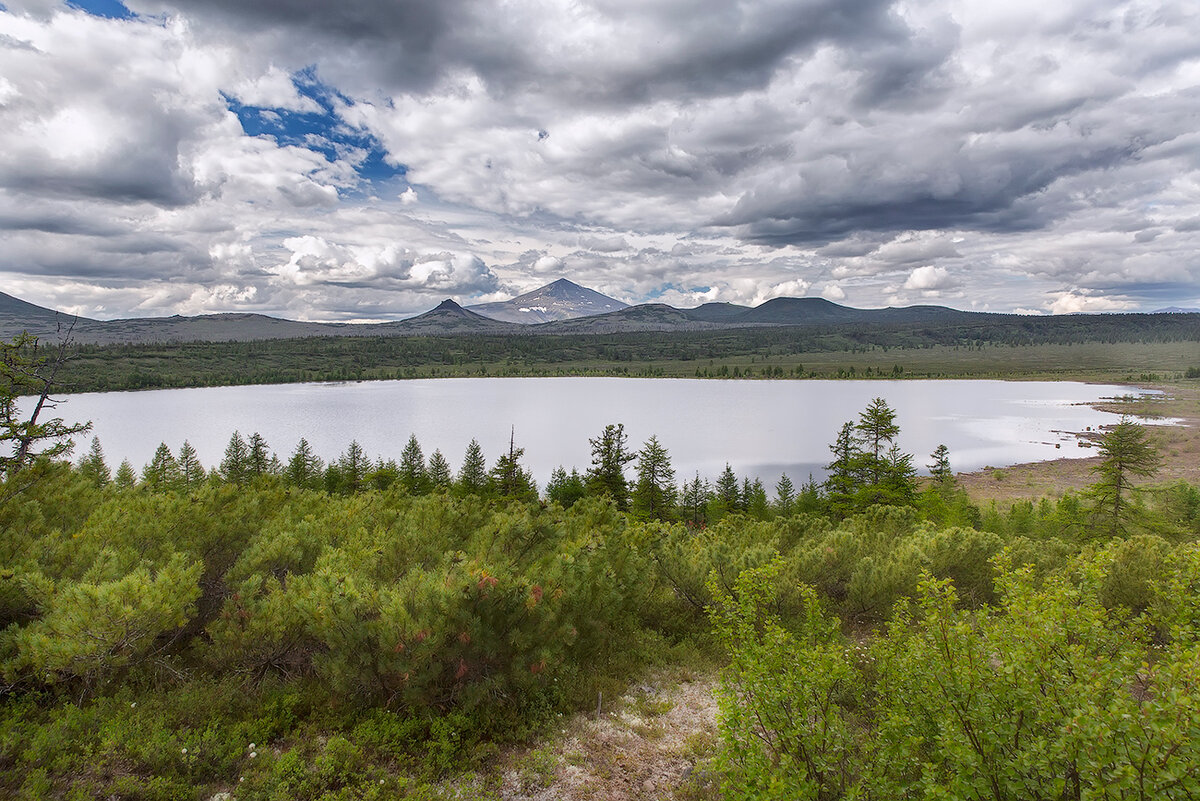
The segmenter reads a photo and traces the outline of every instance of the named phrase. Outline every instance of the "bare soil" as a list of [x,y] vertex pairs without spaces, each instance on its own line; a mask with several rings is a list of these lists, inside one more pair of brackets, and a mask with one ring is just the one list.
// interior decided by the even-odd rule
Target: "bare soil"
[[442,790],[444,798],[486,798],[504,801],[641,801],[651,799],[677,799],[681,801],[705,801],[718,798],[716,780],[704,765],[717,751],[717,712],[715,675],[698,675],[678,668],[652,677],[633,687],[620,699],[599,699],[599,709],[576,715],[540,743],[504,754],[486,777],[463,778]]

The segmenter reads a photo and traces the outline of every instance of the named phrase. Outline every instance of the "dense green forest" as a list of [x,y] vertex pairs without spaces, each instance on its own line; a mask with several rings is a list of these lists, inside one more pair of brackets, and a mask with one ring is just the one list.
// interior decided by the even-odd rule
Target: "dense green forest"
[[979,507],[956,486],[951,453],[941,447],[928,457],[929,479],[917,480],[914,456],[898,450],[895,414],[881,397],[831,435],[828,478],[796,487],[785,477],[771,491],[731,471],[677,482],[668,453],[654,437],[635,450],[617,422],[592,437],[590,466],[558,470],[546,489],[531,482],[516,441],[492,462],[472,443],[456,468],[412,438],[396,461],[368,462],[355,442],[332,464],[322,464],[302,441],[282,460],[259,435],[232,435],[221,465],[206,471],[188,445],[160,447],[148,465],[110,467],[97,440],[74,463],[62,462],[64,438],[85,428],[45,418],[20,419],[13,396],[50,387],[52,359],[30,361],[20,349],[5,349],[0,489],[0,796],[19,798],[240,799],[454,798],[441,779],[469,769],[488,775],[478,794],[500,798],[502,777],[487,772],[507,744],[536,740],[566,715],[614,695],[654,664],[716,663],[720,670],[720,740],[708,757],[721,797],[733,799],[1185,799],[1200,793],[1200,490],[1187,484],[1154,485],[1159,452],[1143,427],[1126,419],[1103,435],[1093,486],[1058,499]]
[[[1188,368],[1200,368],[1194,347],[1200,339],[1198,314],[1039,317],[991,316],[973,324],[838,325],[768,326],[719,330],[604,334],[339,337],[243,342],[74,347],[61,375],[61,386],[74,392],[311,381],[495,375],[603,375],[790,378],[798,377],[943,376],[1092,371],[1118,375],[1157,372],[1182,375]],[[1073,345],[1103,346],[1091,351]],[[1134,348],[1128,355],[1118,343]]]

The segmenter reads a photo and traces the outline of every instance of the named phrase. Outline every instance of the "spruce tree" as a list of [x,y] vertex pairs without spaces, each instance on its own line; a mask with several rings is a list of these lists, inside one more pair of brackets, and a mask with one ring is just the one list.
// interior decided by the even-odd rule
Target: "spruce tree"
[[697,473],[692,481],[684,483],[681,499],[683,513],[687,524],[695,528],[703,527],[707,522],[707,506],[713,496],[706,481]]
[[946,445],[940,443],[931,454],[932,462],[927,466],[935,487],[940,490],[944,491],[952,488],[954,483],[954,476],[949,459],[949,451]]

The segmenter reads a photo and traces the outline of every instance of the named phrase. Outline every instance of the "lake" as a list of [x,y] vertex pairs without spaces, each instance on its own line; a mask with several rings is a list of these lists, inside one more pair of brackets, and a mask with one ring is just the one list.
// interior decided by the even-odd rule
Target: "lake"
[[[1118,417],[1089,407],[1100,399],[1142,392],[1128,387],[1064,382],[1016,382],[968,380],[840,381],[641,379],[611,378],[467,378],[347,383],[317,383],[68,395],[55,413],[68,421],[91,420],[111,468],[126,458],[140,471],[163,441],[175,452],[186,438],[209,468],[219,463],[232,431],[259,432],[284,461],[303,436],[324,460],[334,459],[355,439],[371,458],[398,458],[410,434],[416,434],[427,456],[438,447],[457,471],[469,439],[477,437],[490,464],[507,449],[510,429],[525,452],[524,463],[543,486],[556,465],[586,469],[591,459],[589,441],[609,423],[623,423],[633,450],[653,434],[668,449],[679,481],[697,474],[712,479],[729,463],[740,476],[760,476],[770,489],[784,471],[799,485],[812,473],[820,479],[839,427],[856,416],[875,397],[884,397],[896,411],[901,431],[898,441],[922,469],[938,444],[947,444],[955,471],[1093,454],[1071,433],[1118,422]],[[86,451],[87,441],[80,441],[75,456]]]

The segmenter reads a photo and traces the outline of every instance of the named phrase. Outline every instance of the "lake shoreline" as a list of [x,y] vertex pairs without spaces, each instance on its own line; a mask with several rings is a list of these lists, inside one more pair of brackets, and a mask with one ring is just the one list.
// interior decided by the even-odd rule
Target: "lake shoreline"
[[[1144,484],[1158,485],[1184,481],[1194,484],[1200,483],[1200,385],[1193,383],[1155,382],[1126,386],[1162,391],[1162,396],[1142,396],[1132,401],[1110,398],[1087,404],[1098,411],[1129,415],[1133,417],[1170,418],[1177,422],[1169,425],[1150,425],[1151,433],[1163,456],[1163,463],[1157,475]],[[1098,455],[1079,458],[1060,458],[964,472],[957,476],[960,485],[975,502],[1007,502],[1044,497],[1060,497],[1068,491],[1078,492],[1095,481],[1094,468],[1102,461]],[[1099,438],[1102,429],[1092,432],[1072,432],[1079,438]]]

